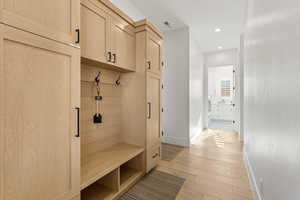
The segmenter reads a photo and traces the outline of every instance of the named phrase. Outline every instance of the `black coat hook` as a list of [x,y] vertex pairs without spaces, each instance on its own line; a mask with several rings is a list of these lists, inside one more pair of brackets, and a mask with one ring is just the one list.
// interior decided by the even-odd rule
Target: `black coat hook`
[[116,83],[117,87],[118,86],[122,83],[120,81],[121,77],[119,74],[118,78],[115,83]]
[[95,79],[96,84],[99,85],[100,81],[100,78],[101,72],[98,72],[98,74]]

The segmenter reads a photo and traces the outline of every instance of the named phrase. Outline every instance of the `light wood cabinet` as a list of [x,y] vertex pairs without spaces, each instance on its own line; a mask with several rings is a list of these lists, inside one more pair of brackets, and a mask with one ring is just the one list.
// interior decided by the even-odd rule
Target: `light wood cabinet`
[[82,1],[81,6],[81,56],[86,58],[100,62],[104,62],[104,63],[109,61],[109,56],[111,57],[112,55],[108,55],[109,47],[109,30],[110,28],[109,15],[105,12],[91,3],[87,0],[86,1]]
[[[158,165],[161,155],[160,151],[161,145],[161,132],[162,134],[161,125],[161,115],[162,111],[161,104],[161,78],[157,71],[154,71],[157,73],[151,72],[155,69],[150,69],[147,73],[147,103],[148,107],[147,124],[147,173],[153,168]],[[160,57],[154,57],[153,55],[153,63],[158,63],[157,59],[160,60]],[[148,50],[153,46],[148,46]]]
[[158,37],[153,35],[154,34],[149,33],[148,35],[147,42],[147,68],[149,72],[154,72],[152,73],[160,74],[161,70],[161,41]]
[[[136,31],[137,49],[136,54],[137,66],[136,77],[139,82],[140,77],[145,77],[145,83],[140,82],[136,83],[137,87],[135,88],[138,93],[142,93],[144,88],[146,90],[145,103],[142,95],[141,96],[141,101],[135,105],[138,105],[144,102],[146,109],[146,155],[146,172],[148,172],[152,169],[158,165],[161,155],[161,135],[162,131],[161,122],[162,109],[161,104],[161,91],[162,87],[161,78],[161,50],[162,42],[163,38],[159,31],[150,23],[146,20],[141,20],[143,21],[136,22]],[[145,87],[141,89],[142,85]]]
[[111,18],[111,50],[113,58],[112,57],[112,62],[116,65],[134,72],[135,68],[135,35],[133,26],[129,25],[128,23],[123,20],[114,18]]
[[77,136],[77,112],[75,108],[80,106],[79,86],[80,80],[80,53],[78,49],[19,30],[0,24],[0,55],[1,59],[0,70],[0,173],[0,186],[1,200],[22,200],[26,199],[35,200],[45,199],[52,200],[64,200],[71,199],[79,194],[80,186],[80,140]]
[[147,141],[150,145],[148,146],[151,148],[160,144],[161,140],[161,126],[160,122],[161,114],[161,80],[160,76],[152,73],[147,73],[147,103],[148,107],[147,124]]
[[118,15],[114,13],[114,11],[109,9],[102,4],[102,2],[98,2],[86,0],[81,0],[81,26],[82,32],[81,37],[82,57],[85,62],[96,64],[98,62],[100,66],[103,63],[122,70],[129,71],[135,71],[135,45],[136,43],[134,26]]
[[45,37],[58,41],[63,42],[69,44],[75,44],[77,37],[77,33],[76,31],[79,27],[80,13],[79,9],[80,7],[79,0],[53,0],[49,1],[31,0],[0,0],[1,10],[1,14],[0,21],[5,24]]

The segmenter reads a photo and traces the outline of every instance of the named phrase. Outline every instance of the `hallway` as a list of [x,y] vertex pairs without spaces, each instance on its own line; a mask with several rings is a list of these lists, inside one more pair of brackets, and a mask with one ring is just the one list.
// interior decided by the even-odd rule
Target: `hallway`
[[209,129],[222,130],[226,131],[230,131],[234,130],[233,122],[229,120],[223,120],[211,119],[210,121],[209,119],[208,127]]
[[237,133],[235,132],[223,131],[223,132],[207,129],[197,141],[196,143],[189,148],[186,148],[171,161],[161,161],[157,169],[158,170],[178,176],[186,179],[186,180],[177,197],[177,200],[252,200],[252,194],[248,180],[247,173],[243,161],[243,145],[239,142]]

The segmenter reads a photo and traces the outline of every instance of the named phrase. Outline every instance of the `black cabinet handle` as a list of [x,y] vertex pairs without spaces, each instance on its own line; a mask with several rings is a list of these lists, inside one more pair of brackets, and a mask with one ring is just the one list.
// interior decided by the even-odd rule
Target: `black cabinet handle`
[[77,135],[76,133],[75,137],[80,137],[80,108],[78,107],[74,108],[77,110]]
[[147,61],[148,67],[148,69],[151,69],[151,61]]
[[111,62],[116,63],[116,58],[117,60],[116,55],[117,54],[112,54],[113,56],[113,61]]
[[151,104],[152,103],[148,102],[148,119],[151,119]]
[[153,158],[153,159],[157,157],[159,154],[157,153],[151,157]]
[[80,42],[80,29],[77,29],[75,30],[77,34],[77,40],[74,42],[77,44],[81,43]]
[[110,52],[108,52],[108,62],[112,62],[112,53]]

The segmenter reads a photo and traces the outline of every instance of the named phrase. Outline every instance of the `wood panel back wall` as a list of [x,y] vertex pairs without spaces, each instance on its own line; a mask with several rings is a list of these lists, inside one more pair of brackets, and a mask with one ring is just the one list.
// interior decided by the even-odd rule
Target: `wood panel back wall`
[[[85,162],[88,155],[92,154],[107,148],[115,144],[122,142],[121,129],[121,92],[121,86],[113,85],[119,76],[118,72],[107,70],[97,67],[81,64],[81,116],[80,120],[81,128],[81,161]],[[100,102],[100,112],[103,118],[103,122],[100,124],[93,124],[93,117],[96,112],[96,104],[95,97],[97,94],[96,85],[94,81],[99,71],[100,73],[101,71],[100,80],[103,84],[100,83],[100,88],[101,92],[100,94],[103,98]]]

